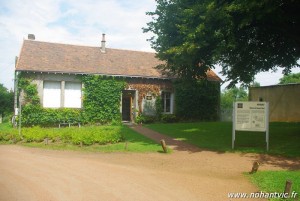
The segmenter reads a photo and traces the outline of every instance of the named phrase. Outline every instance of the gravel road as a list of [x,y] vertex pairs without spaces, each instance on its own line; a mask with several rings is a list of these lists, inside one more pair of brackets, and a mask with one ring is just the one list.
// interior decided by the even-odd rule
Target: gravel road
[[112,200],[129,201],[139,200],[143,201],[176,200],[189,201],[195,200],[199,201],[230,200],[227,196],[229,192],[236,192],[249,193],[259,190],[249,182],[242,173],[250,170],[254,160],[260,160],[264,162],[260,169],[278,169],[299,168],[299,162],[285,160],[284,164],[278,158],[249,154],[220,153],[205,151],[193,152],[177,152],[172,154],[152,153],[85,153],[73,151],[57,151],[23,147],[16,145],[0,145],[0,201],[75,201]]

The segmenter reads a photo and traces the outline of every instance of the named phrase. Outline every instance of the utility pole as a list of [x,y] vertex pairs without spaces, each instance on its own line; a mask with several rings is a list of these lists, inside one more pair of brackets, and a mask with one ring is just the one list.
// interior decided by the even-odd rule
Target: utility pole
[[[17,116],[19,112],[17,111],[18,105],[18,78],[17,71],[15,71],[14,76],[14,115],[13,122],[12,122],[14,127],[16,127],[17,126],[16,117]],[[15,70],[16,68],[18,58],[16,55],[15,60]]]
[[[21,132],[21,122],[22,124],[21,120],[21,116],[22,114],[21,113],[22,109],[21,94],[22,93],[19,93],[19,112],[18,110],[19,118],[19,135],[22,139]],[[21,91],[21,89],[18,90]]]

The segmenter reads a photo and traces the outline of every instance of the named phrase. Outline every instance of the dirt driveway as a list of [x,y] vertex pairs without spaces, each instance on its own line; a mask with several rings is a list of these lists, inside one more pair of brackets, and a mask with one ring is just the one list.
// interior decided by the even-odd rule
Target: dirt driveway
[[249,193],[258,191],[241,173],[249,171],[254,160],[264,160],[261,169],[299,168],[299,163],[281,159],[250,154],[244,155],[225,153],[218,153],[206,151],[194,152],[176,152],[172,154],[152,153],[141,154],[129,153],[85,153],[69,151],[56,151],[30,148],[14,145],[0,145],[0,200],[7,201],[15,200],[20,201],[40,201],[44,200],[61,201],[124,200],[152,200],[195,200],[199,201],[230,200],[227,196],[229,192],[238,192]]

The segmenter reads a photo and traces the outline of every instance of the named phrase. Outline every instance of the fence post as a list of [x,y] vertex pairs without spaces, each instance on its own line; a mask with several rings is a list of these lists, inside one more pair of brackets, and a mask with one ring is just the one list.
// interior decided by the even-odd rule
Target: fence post
[[292,181],[288,180],[286,182],[284,193],[290,195],[292,187]]
[[44,144],[47,145],[48,145],[48,138],[45,138],[44,140]]
[[164,153],[167,153],[167,147],[164,139],[160,140]]
[[260,164],[258,163],[260,162],[255,161],[253,164],[252,169],[250,173],[251,174],[256,173],[258,169]]

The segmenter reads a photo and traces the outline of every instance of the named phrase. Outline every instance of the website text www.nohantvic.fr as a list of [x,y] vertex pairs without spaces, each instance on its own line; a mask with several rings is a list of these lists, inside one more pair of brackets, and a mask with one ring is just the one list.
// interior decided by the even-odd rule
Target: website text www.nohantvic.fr
[[234,192],[228,193],[228,198],[234,198],[232,199],[243,198],[251,198],[256,199],[260,198],[271,199],[271,198],[276,199],[276,198],[279,199],[296,198],[298,195],[298,193],[294,191],[289,194],[290,193],[280,193],[276,192],[268,193],[270,192],[265,192],[259,191],[261,192],[247,193],[242,193]]

